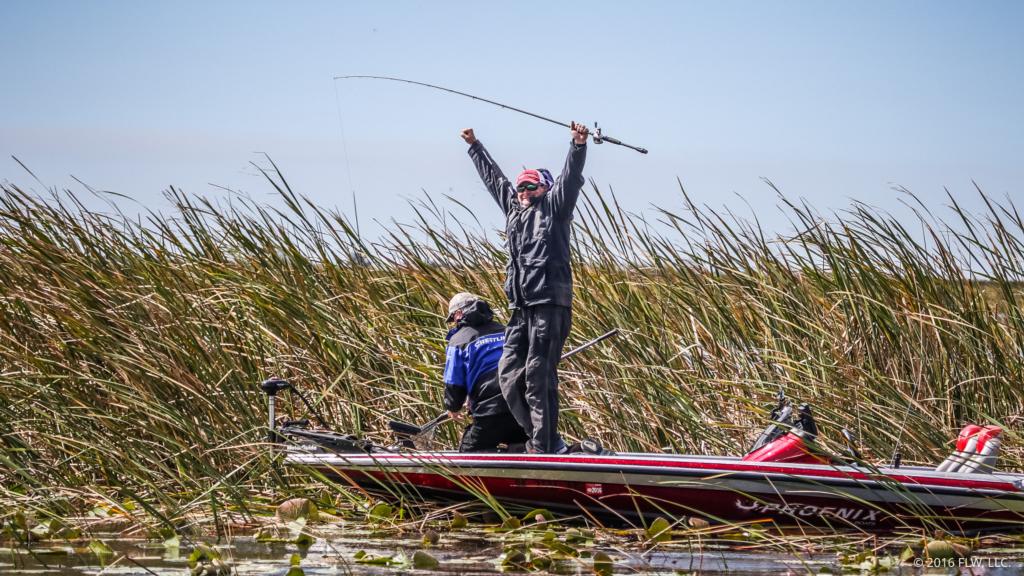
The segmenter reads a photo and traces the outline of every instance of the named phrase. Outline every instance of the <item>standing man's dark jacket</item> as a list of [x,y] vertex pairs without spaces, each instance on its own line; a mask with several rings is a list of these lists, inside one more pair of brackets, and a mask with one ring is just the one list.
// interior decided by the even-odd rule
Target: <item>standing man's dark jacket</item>
[[570,264],[570,235],[573,213],[580,192],[585,182],[582,172],[586,157],[586,145],[572,144],[561,175],[556,180],[550,191],[526,209],[518,203],[513,185],[503,173],[478,139],[469,147],[469,154],[489,192],[506,215],[506,231],[510,258],[506,270],[505,289],[511,308],[548,304],[570,307],[572,299],[572,276]]
[[582,172],[586,157],[586,143],[576,143],[574,137],[562,173],[545,193],[525,207],[519,202],[514,187],[477,139],[470,144],[469,154],[488,190],[505,214],[509,258],[505,288],[513,313],[505,334],[505,345],[499,367],[499,384],[513,416],[529,437],[528,451],[554,453],[565,449],[565,444],[558,432],[559,405],[557,367],[571,324],[572,280],[570,261],[570,235],[573,212],[584,181]]

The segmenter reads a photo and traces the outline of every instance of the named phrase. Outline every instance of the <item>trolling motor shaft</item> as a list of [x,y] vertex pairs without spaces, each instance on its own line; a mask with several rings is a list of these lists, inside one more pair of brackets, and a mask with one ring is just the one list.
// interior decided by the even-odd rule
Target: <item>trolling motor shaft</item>
[[[343,76],[335,76],[333,80],[360,79],[373,79],[399,82],[426,87],[462,96],[490,104],[526,115],[571,129],[571,124],[556,120],[518,108],[463,92],[427,83],[394,77],[365,75],[345,75]],[[595,131],[590,134],[595,145],[606,142],[632,149],[643,154],[648,154],[648,149],[625,143],[615,138],[602,134],[595,121]]]
[[268,415],[269,419],[268,426],[268,442],[276,442],[278,438],[276,431],[276,396],[278,392],[291,388],[290,384],[284,380],[276,378],[272,378],[266,380],[261,383],[261,388],[268,398]]
[[[275,443],[282,438],[276,431],[276,396],[279,391],[286,390],[298,396],[301,401],[316,419],[321,427],[327,427],[326,421],[320,413],[300,390],[295,386],[280,378],[270,378],[261,383],[261,388],[268,398],[268,440]],[[305,426],[309,424],[307,419],[292,421],[287,421],[282,425],[286,427],[300,425]]]

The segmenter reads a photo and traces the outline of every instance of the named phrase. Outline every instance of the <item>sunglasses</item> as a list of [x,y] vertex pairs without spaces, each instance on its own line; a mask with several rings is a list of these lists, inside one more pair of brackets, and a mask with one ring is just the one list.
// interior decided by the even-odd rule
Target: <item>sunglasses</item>
[[518,186],[517,189],[518,192],[530,191],[534,191],[538,189],[538,185],[530,183],[525,183]]

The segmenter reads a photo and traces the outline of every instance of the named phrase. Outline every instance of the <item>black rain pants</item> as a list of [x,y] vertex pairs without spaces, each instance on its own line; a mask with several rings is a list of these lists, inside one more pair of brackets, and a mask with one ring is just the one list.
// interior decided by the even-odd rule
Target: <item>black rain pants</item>
[[500,443],[509,446],[526,442],[528,438],[521,427],[511,414],[506,412],[501,414],[481,417],[474,417],[473,422],[466,427],[461,440],[459,450],[461,452],[494,452]]
[[564,443],[557,431],[559,409],[557,367],[571,324],[571,308],[552,304],[542,304],[515,309],[506,329],[504,346],[498,370],[499,384],[512,414],[529,437],[528,450],[553,454],[563,448]]

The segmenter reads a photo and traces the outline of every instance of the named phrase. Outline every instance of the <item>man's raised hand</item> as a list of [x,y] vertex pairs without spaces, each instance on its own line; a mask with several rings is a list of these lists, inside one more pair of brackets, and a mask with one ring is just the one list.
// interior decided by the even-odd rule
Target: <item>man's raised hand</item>
[[475,136],[473,128],[468,128],[461,131],[461,136],[466,143],[470,145],[474,144],[477,140]]
[[571,122],[571,127],[572,137],[575,144],[580,145],[586,144],[589,133],[589,129],[586,125],[581,123]]

